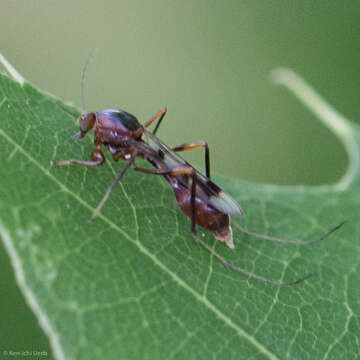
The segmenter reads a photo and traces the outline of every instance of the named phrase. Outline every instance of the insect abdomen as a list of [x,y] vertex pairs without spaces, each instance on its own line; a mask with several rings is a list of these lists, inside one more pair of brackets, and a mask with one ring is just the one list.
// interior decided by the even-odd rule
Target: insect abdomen
[[[226,243],[229,248],[234,248],[232,234],[232,230],[230,224],[230,216],[220,211],[214,207],[205,200],[198,196],[195,197],[195,223],[200,226],[212,232],[216,239]],[[173,183],[172,186],[176,200],[181,210],[187,217],[191,218],[191,190],[172,179]]]

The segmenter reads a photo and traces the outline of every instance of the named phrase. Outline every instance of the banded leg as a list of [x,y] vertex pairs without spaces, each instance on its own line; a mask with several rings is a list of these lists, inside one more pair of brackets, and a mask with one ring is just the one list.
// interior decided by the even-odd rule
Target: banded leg
[[174,167],[173,169],[166,168],[162,169],[158,169],[152,170],[154,169],[143,168],[137,167],[135,163],[133,161],[132,167],[135,171],[144,172],[142,173],[157,175],[174,175],[188,174],[192,174],[195,170],[190,167],[186,167],[182,166],[178,167]]
[[172,150],[177,152],[191,150],[199,148],[205,148],[205,160],[206,178],[207,176],[210,180],[210,160],[209,147],[206,141],[195,141],[197,142],[185,143],[172,148]]
[[96,148],[91,154],[91,157],[92,161],[74,160],[69,160],[51,161],[51,165],[54,166],[72,165],[76,165],[92,167],[96,167],[104,164],[105,160],[105,158],[100,148]]
[[165,108],[164,108],[160,110],[147,121],[144,125],[145,128],[149,127],[154,121],[158,120],[154,130],[153,129],[153,134],[155,135],[163,119],[166,114],[167,110],[166,106]]

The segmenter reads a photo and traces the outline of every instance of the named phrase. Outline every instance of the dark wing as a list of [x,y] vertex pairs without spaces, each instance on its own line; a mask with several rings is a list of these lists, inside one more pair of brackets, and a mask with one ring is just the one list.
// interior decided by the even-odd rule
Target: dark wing
[[[226,214],[238,216],[244,216],[245,214],[239,205],[231,196],[227,194],[219,187],[209,179],[195,169],[197,174],[198,185],[208,202],[211,205],[220,211]],[[153,134],[145,129],[143,139],[164,161],[168,168],[172,169],[176,166],[183,165],[193,167],[175,152],[163,143]]]

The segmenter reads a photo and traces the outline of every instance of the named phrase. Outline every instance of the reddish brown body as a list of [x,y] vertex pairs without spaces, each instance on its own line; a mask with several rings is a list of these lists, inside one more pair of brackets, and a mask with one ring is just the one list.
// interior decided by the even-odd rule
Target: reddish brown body
[[[206,201],[203,198],[196,196],[195,201],[195,220],[196,224],[212,232],[217,239],[225,242],[229,247],[233,248],[232,237],[232,231],[230,225],[230,220],[229,215],[221,212],[212,206]],[[192,213],[191,204],[191,192],[189,188],[184,186],[175,178],[170,178],[168,180],[172,187],[177,202],[180,208],[185,215],[190,218]]]
[[119,150],[123,147],[127,147],[128,141],[134,140],[136,141],[140,139],[144,129],[140,123],[134,121],[135,117],[129,116],[124,117],[123,121],[121,123],[117,118],[109,116],[109,115],[106,111],[96,112],[96,120],[94,128],[95,143],[103,144],[107,144]]
[[[94,140],[96,147],[91,156],[93,162],[71,161],[69,162],[89,166],[100,166],[106,161],[102,151],[102,146],[108,148],[116,162],[121,158],[127,160],[128,164],[124,171],[130,166],[135,170],[152,174],[163,175],[172,187],[178,204],[183,213],[191,219],[191,232],[196,235],[196,224],[212,232],[216,238],[226,243],[230,248],[234,247],[232,237],[229,214],[242,216],[243,212],[236,202],[227,195],[215,184],[209,178],[209,152],[206,142],[198,142],[181,145],[171,149],[157,139],[154,135],[166,111],[165,109],[160,111],[143,126],[138,121],[134,116],[124,111],[111,109],[97,112],[84,113],[78,120],[80,131],[75,137],[82,138],[92,127],[94,131]],[[198,147],[205,147],[206,172],[207,178],[201,174],[173,151],[182,151]],[[144,158],[154,166],[155,170],[139,168],[134,164],[137,157]],[[148,132],[145,128],[158,118],[158,123],[153,133]]]

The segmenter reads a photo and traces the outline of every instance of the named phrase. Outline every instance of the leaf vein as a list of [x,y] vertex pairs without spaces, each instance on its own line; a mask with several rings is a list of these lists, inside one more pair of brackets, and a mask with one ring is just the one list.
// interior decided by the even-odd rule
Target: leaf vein
[[[165,272],[180,286],[194,296],[194,298],[205,306],[227,325],[233,329],[240,337],[243,337],[268,358],[273,360],[278,359],[276,355],[272,353],[269,349],[241,327],[235,323],[232,319],[227,316],[205,297],[203,296],[192,288],[182,279],[172,271],[138,241],[134,240],[129,234],[119,227],[108,218],[100,213],[98,217],[105,221],[109,226],[123,235],[127,240],[136,245],[143,254],[148,257],[160,268]],[[95,209],[75,193],[70,190],[45,168],[23,148],[1,129],[0,130],[0,135],[4,137],[7,141],[17,147],[19,152],[20,152],[30,161],[35,165],[48,177],[53,181],[65,192],[71,195],[85,207],[90,210],[94,210]]]

